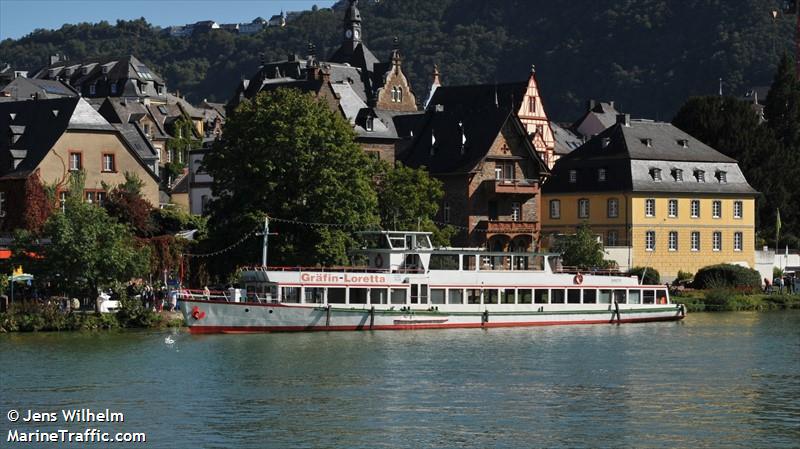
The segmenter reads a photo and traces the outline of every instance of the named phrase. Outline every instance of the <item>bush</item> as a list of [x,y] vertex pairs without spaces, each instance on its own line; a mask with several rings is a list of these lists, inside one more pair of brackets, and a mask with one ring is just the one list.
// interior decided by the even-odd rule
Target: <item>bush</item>
[[685,272],[681,270],[679,270],[676,277],[675,282],[677,284],[682,284],[687,283],[693,279],[693,274],[688,272]]
[[751,293],[755,291],[759,291],[761,286],[761,280],[759,272],[752,269],[730,264],[720,264],[702,268],[696,273],[693,286],[700,289],[734,289],[741,293]]
[[[660,274],[656,269],[650,267],[635,267],[628,271],[627,275],[635,275],[640,280],[642,284],[649,285],[661,285]],[[644,280],[641,279],[644,274]]]

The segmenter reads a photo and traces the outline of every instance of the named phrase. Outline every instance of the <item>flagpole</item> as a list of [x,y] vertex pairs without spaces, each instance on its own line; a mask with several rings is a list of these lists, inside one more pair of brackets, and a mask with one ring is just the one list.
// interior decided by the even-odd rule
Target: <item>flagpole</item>
[[776,242],[775,253],[777,256],[777,254],[779,250],[779,234],[781,226],[781,225],[780,211],[778,207],[777,211],[776,230]]

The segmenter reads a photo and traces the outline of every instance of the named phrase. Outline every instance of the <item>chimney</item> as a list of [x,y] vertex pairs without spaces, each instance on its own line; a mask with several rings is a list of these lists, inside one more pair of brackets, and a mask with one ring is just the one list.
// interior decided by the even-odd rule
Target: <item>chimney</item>
[[596,101],[592,99],[589,99],[587,103],[587,111],[590,112],[594,110],[596,106]]
[[433,79],[432,85],[436,86],[440,86],[441,84],[441,76],[438,64],[434,64]]
[[609,104],[612,109],[615,108],[615,101],[611,100],[613,101],[609,101]]
[[50,55],[49,60],[49,65],[52,65],[57,63],[61,61],[61,56],[58,54],[54,54],[56,55]]
[[617,114],[616,119],[616,123],[621,125],[625,127],[631,127],[630,114]]

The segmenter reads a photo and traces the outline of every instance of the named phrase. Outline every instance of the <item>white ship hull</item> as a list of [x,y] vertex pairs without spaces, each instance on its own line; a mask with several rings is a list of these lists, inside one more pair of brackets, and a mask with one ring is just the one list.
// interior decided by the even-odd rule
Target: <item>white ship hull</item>
[[674,304],[631,305],[619,304],[619,315],[613,304],[545,305],[443,305],[417,309],[401,310],[383,305],[322,305],[268,304],[262,303],[213,301],[185,299],[180,304],[191,333],[240,333],[318,331],[389,330],[405,330],[422,329],[512,327],[581,324],[609,324],[681,320],[685,314],[682,306]]

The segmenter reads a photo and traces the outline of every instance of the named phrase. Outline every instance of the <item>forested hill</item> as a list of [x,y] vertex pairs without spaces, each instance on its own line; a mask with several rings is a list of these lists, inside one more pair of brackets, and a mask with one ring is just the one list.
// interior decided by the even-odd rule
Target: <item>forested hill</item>
[[[387,59],[394,35],[399,37],[408,72],[419,98],[425,97],[434,63],[439,63],[445,85],[525,79],[533,63],[551,116],[557,120],[575,120],[589,98],[616,100],[623,110],[636,116],[669,120],[688,96],[717,93],[721,77],[725,94],[742,94],[749,86],[770,84],[780,53],[792,51],[793,17],[780,14],[775,21],[771,11],[779,9],[779,0],[574,0],[567,2],[547,0],[367,0],[360,2],[366,44],[380,59]],[[315,43],[319,57],[329,56],[341,40],[341,12],[320,9],[303,13],[285,28],[271,28],[256,35],[240,36],[221,31],[181,38],[169,37],[143,20],[109,23],[66,25],[55,31],[39,30],[19,40],[6,40],[0,43],[0,63],[10,63],[16,68],[34,70],[42,66],[50,54],[61,53],[74,60],[91,57],[134,54],[165,77],[170,90],[179,90],[191,100],[227,101],[241,77],[248,77],[258,68],[260,52],[268,60],[283,59],[289,51],[305,56],[308,41]],[[254,10],[240,21],[249,21],[260,13]],[[207,9],[211,19],[214,8]]]

